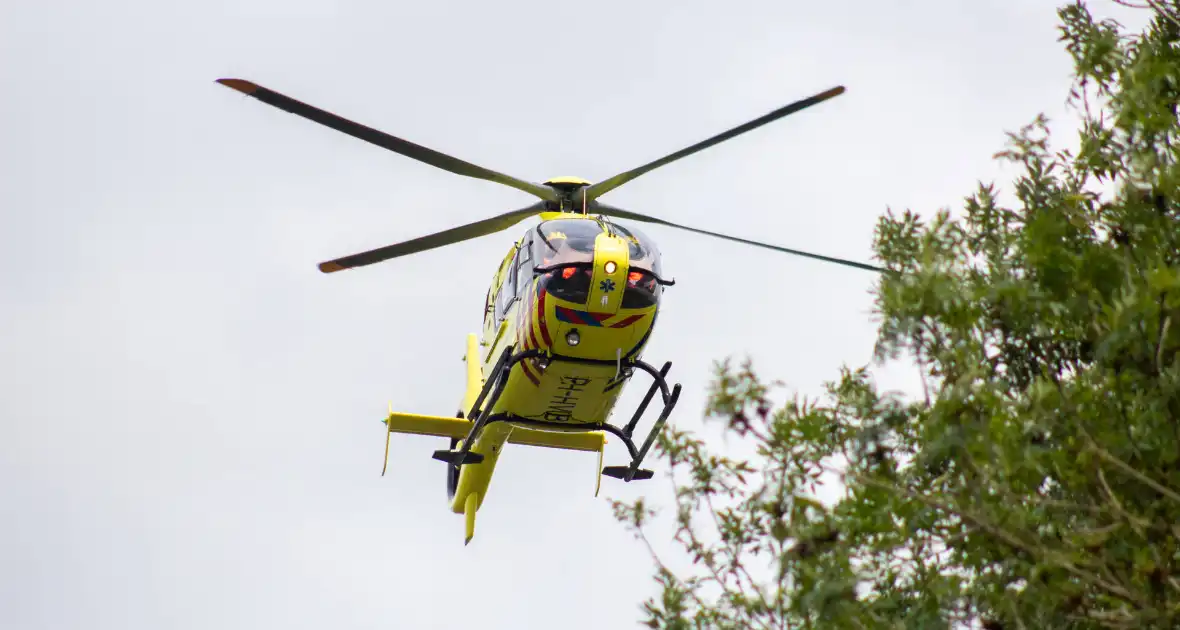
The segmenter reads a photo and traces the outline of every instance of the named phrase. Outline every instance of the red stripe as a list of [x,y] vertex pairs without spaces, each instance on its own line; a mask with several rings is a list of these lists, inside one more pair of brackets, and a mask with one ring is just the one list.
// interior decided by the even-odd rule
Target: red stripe
[[526,345],[528,349],[539,347],[534,329],[533,304],[536,298],[535,287],[535,283],[529,285],[529,290],[525,300],[522,301],[521,310],[525,314],[525,321],[523,329],[520,334],[524,340],[522,343]]
[[622,328],[628,326],[642,318],[645,314],[635,314],[621,321],[610,326],[613,328]]
[[537,377],[533,375],[528,365],[527,360],[519,362],[525,375],[534,385],[539,386],[539,381]]
[[545,291],[540,291],[536,311],[539,322],[542,338],[546,348],[552,347],[552,342],[547,329],[545,311]]

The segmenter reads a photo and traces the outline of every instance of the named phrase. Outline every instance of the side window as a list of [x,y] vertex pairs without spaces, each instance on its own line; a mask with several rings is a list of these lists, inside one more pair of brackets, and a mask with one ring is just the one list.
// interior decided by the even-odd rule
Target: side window
[[505,271],[504,280],[497,294],[496,307],[497,319],[503,318],[511,305],[515,301],[516,293],[516,270],[520,251],[518,248],[517,253]]
[[531,235],[522,242],[517,259],[516,280],[516,293],[521,294],[531,283],[533,276],[533,269],[534,265],[531,254],[532,250],[532,238]]

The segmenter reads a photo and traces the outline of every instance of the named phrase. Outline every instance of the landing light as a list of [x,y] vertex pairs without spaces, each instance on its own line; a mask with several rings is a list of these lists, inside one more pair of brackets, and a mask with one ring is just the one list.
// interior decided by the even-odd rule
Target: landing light
[[580,342],[580,336],[577,330],[572,330],[567,333],[566,338],[567,344],[570,346],[577,346]]
[[605,271],[608,275],[614,273],[617,267],[615,261],[608,261],[605,265]]

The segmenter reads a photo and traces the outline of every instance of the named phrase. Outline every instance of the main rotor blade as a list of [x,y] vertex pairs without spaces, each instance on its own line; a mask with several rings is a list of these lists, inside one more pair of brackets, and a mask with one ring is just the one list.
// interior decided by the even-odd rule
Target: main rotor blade
[[544,203],[538,203],[533,205],[479,221],[396,244],[320,263],[319,268],[324,274],[371,264],[472,239],[504,230],[526,218],[544,210]]
[[424,163],[461,175],[503,184],[531,194],[544,200],[553,201],[557,199],[555,192],[549,188],[481,167],[354,122],[317,108],[246,80],[233,78],[222,78],[217,82],[275,107]]
[[837,86],[826,91],[790,104],[751,121],[647,164],[594,184],[583,190],[587,200],[592,200],[650,171],[772,122],[778,119],[838,96],[846,90],[843,86]]
[[886,269],[863,263],[806,252],[718,233],[673,223],[646,215],[599,203],[595,209],[604,215],[667,226],[732,241],[819,260],[870,271],[885,272]]

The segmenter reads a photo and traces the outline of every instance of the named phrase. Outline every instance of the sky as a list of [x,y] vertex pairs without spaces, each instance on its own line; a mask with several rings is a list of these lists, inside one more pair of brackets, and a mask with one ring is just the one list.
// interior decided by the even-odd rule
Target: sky
[[[243,77],[343,116],[533,182],[560,175],[604,179],[835,84],[849,91],[836,99],[651,173],[607,195],[602,201],[702,228],[870,263],[874,222],[888,208],[929,214],[961,203],[982,179],[1004,185],[1011,172],[991,160],[1009,132],[1046,112],[1067,144],[1074,124],[1065,108],[1071,63],[1057,39],[1056,1],[803,2],[670,0],[559,5],[526,0],[410,2],[224,0],[205,3],[10,1],[0,4],[0,626],[7,629],[416,628],[636,627],[642,600],[655,592],[645,549],[612,518],[608,498],[666,500],[667,481],[604,484],[594,498],[594,455],[515,447],[501,459],[472,544],[464,548],[462,517],[447,510],[438,437],[394,436],[387,476],[380,476],[385,408],[450,416],[463,395],[465,335],[479,330],[486,287],[506,250],[531,221],[503,233],[409,258],[328,276],[314,268],[322,260],[430,233],[533,203],[520,191],[445,173],[272,108],[213,83],[219,77]],[[645,358],[673,362],[671,377],[686,388],[671,423],[698,429],[714,360],[750,358],[760,373],[787,383],[780,396],[817,395],[842,367],[869,363],[876,329],[872,308],[873,274],[653,226],[672,286]],[[879,386],[913,394],[918,388],[915,368],[899,363],[874,369]],[[617,411],[627,417],[645,387],[636,381]],[[1092,6],[1102,16],[1128,12],[1103,1]],[[614,444],[606,463],[624,463],[621,446]]]

